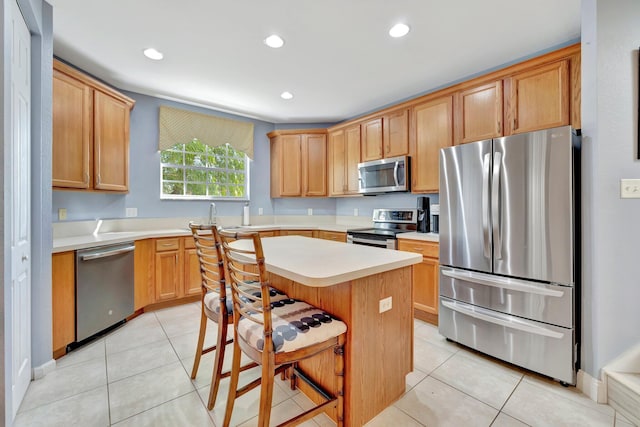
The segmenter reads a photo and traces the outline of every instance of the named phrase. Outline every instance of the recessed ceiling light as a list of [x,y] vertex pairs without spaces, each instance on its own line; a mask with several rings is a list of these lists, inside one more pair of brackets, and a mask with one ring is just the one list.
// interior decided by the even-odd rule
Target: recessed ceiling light
[[269,36],[265,39],[264,38],[264,43],[268,46],[272,48],[279,48],[283,46],[284,44],[284,40],[279,36],[274,34]]
[[143,52],[145,56],[151,59],[155,60],[159,60],[163,59],[163,54],[157,50],[153,48],[148,48],[143,51]]
[[408,25],[401,23],[399,23],[395,25],[389,30],[389,35],[392,37],[396,38],[405,36],[409,31],[410,29]]
[[280,95],[282,99],[289,100],[293,98],[293,94],[287,91],[285,91]]

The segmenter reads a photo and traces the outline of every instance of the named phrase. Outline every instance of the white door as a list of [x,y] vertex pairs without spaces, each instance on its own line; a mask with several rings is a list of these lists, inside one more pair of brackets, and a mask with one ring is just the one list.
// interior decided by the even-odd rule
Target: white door
[[31,379],[31,268],[30,253],[31,249],[30,186],[30,86],[30,34],[15,0],[9,2],[12,8],[11,23],[12,32],[11,73],[11,140],[8,148],[10,161],[8,170],[9,190],[8,210],[11,216],[11,253],[12,257],[11,276],[11,341],[12,347],[11,352],[12,418],[16,414]]

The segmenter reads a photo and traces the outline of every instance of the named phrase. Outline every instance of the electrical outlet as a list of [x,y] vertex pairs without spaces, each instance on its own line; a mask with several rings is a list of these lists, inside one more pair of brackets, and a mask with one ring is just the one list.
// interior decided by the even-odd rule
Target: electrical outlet
[[66,220],[67,218],[67,209],[65,208],[60,208],[58,211],[58,219],[61,220]]
[[392,306],[392,296],[379,300],[379,313],[382,313],[391,310]]
[[358,216],[359,214],[359,210],[358,208],[354,208],[353,213],[354,216]]
[[308,215],[311,216],[313,215],[313,210],[312,208],[308,208]]
[[126,217],[137,217],[137,208],[126,208]]
[[621,198],[640,198],[640,179],[621,179],[620,184]]
[[259,208],[258,209],[258,215],[262,216],[263,214],[263,208],[261,207]]

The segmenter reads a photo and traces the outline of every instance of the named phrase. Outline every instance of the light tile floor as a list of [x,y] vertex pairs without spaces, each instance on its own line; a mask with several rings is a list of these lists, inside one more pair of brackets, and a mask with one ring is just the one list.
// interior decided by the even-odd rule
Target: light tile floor
[[[203,356],[196,380],[189,378],[194,357],[199,325],[199,304],[194,303],[143,314],[103,337],[74,351],[58,360],[56,370],[31,384],[15,421],[15,426],[118,426],[221,426],[229,380],[222,381],[216,405],[212,411],[206,410],[213,359],[211,354]],[[445,340],[432,325],[415,320],[414,371],[406,377],[406,393],[396,402],[368,423],[367,427],[438,426],[629,426],[633,425],[607,405],[598,405],[572,387],[566,388],[545,378],[500,362]],[[273,400],[272,425],[285,420],[309,407],[311,403],[303,394],[289,389],[285,383],[277,380]],[[245,427],[257,425],[259,390],[255,389],[236,401],[231,425]],[[336,425],[323,414],[303,425],[309,427]],[[259,373],[259,367],[241,374],[241,380],[249,381]],[[207,341],[213,344],[216,334],[215,324],[208,328]]]

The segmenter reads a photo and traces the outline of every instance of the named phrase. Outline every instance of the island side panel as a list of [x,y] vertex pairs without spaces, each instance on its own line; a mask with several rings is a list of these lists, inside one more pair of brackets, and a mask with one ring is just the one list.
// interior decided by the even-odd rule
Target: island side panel
[[[347,323],[348,329],[345,350],[345,425],[358,426],[363,425],[399,398],[405,391],[405,376],[412,370],[413,354],[412,281],[411,266],[398,269],[327,287],[312,287],[301,285],[276,275],[271,275],[272,286],[282,290],[291,296],[322,308]],[[333,374],[333,354],[327,353],[300,364],[301,368],[330,391],[335,391],[335,378]],[[392,297],[392,309],[379,314],[379,300]]]
[[[354,332],[350,343],[352,356],[350,372],[360,392],[353,393],[351,403],[354,408],[359,408],[356,418],[352,416],[353,425],[363,425],[403,395],[406,389],[406,375],[412,371],[413,348],[412,283],[411,267],[405,267],[357,280],[352,286],[353,328]],[[392,297],[392,309],[383,313],[379,313],[380,299]]]

